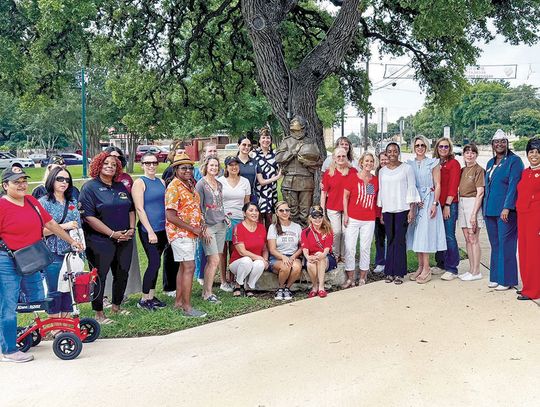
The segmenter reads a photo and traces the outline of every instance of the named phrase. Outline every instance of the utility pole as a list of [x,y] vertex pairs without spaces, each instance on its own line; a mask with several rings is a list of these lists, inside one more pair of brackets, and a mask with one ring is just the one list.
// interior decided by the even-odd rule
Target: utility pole
[[[366,107],[364,111],[364,133],[363,152],[367,151],[369,143],[368,130],[368,98],[366,98]],[[367,78],[369,79],[369,52],[366,59],[366,68],[365,66],[366,74]]]
[[82,119],[81,126],[82,140],[83,172],[82,174],[83,178],[87,178],[87,168],[88,164],[87,153],[86,127],[86,89],[85,70],[84,65],[81,69],[81,99]]

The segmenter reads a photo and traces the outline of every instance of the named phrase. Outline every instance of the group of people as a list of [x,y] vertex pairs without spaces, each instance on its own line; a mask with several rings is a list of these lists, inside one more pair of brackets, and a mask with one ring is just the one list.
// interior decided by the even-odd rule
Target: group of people
[[[82,248],[68,232],[84,230],[88,263],[98,269],[100,280],[91,305],[100,324],[114,323],[105,315],[103,295],[108,274],[112,272],[112,314],[129,314],[122,307],[134,249],[134,237],[137,232],[148,260],[142,283],[142,296],[137,307],[153,311],[166,305],[154,295],[163,256],[163,292],[175,297],[174,306],[188,317],[205,317],[206,313],[191,306],[192,283],[196,272],[201,281],[203,300],[215,305],[221,302],[214,290],[215,274],[220,267],[221,290],[250,298],[264,270],[277,274],[276,300],[291,300],[293,295],[292,287],[305,267],[312,285],[308,297],[326,297],[325,273],[344,261],[347,278],[344,288],[365,284],[370,266],[372,241],[375,237],[375,272],[385,272],[385,282],[401,285],[407,272],[407,249],[417,253],[418,269],[408,277],[420,285],[429,282],[433,273],[442,272],[441,280],[481,280],[479,230],[486,226],[492,249],[489,286],[501,291],[517,285],[516,245],[519,241],[520,267],[524,287],[518,299],[540,298],[540,277],[534,272],[533,251],[540,246],[540,139],[532,139],[526,147],[530,168],[525,170],[520,158],[511,151],[505,133],[499,130],[491,140],[494,154],[485,171],[477,162],[478,150],[474,144],[464,146],[464,167],[454,158],[452,142],[445,137],[436,141],[432,158],[428,156],[429,142],[422,136],[413,137],[414,160],[402,163],[399,144],[392,142],[377,157],[366,151],[356,162],[351,143],[345,136],[338,139],[332,156],[322,166],[320,205],[311,206],[302,226],[291,218],[292,202],[278,201],[277,185],[282,173],[276,162],[269,128],[261,129],[256,150],[250,137],[239,138],[239,154],[225,158],[223,169],[214,143],[205,146],[199,167],[181,148],[171,148],[170,163],[160,179],[157,175],[158,158],[149,152],[140,159],[144,174],[135,180],[122,171],[126,161],[121,150],[112,147],[92,158],[89,179],[78,192],[61,157],[50,161],[43,185],[27,196],[28,177],[20,167],[7,168],[2,175],[2,187],[5,193],[0,202],[0,265],[1,341],[3,361],[28,361],[31,356],[16,351],[16,304],[22,294],[26,301],[40,301],[44,296],[41,275],[19,277],[7,249],[18,250],[44,237],[56,259],[43,272],[49,293],[55,293],[64,252],[71,246]],[[470,269],[458,276],[459,251],[455,234],[458,222],[464,234]],[[64,297],[50,313],[58,315],[71,312],[70,300]],[[430,267],[429,254],[435,253],[437,267]]]

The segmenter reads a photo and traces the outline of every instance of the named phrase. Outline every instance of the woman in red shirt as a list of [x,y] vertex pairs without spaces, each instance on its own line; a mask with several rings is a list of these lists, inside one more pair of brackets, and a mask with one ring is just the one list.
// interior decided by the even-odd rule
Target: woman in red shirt
[[324,286],[325,272],[335,268],[337,265],[335,258],[332,254],[333,234],[331,225],[323,216],[323,209],[319,206],[311,206],[308,219],[309,226],[301,232],[301,246],[305,260],[307,270],[313,286],[307,298],[312,298],[316,296],[323,298],[327,296]]
[[377,194],[378,192],[378,178],[371,174],[375,166],[375,159],[374,155],[368,152],[363,154],[359,160],[361,172],[350,178],[344,188],[343,201],[344,212],[345,238],[345,268],[348,278],[343,288],[348,288],[354,285],[354,279],[356,250],[359,234],[360,236],[360,255],[359,268],[360,272],[359,285],[365,285],[370,262],[370,253],[375,227]]
[[231,272],[236,276],[235,287],[233,292],[233,296],[241,296],[241,287],[245,285],[245,294],[248,298],[253,296],[252,290],[255,288],[257,282],[264,270],[269,268],[268,253],[266,242],[266,230],[263,224],[258,222],[260,213],[258,205],[249,201],[243,206],[244,220],[236,226],[233,232],[233,244],[234,246],[229,265]]
[[455,232],[458,215],[458,191],[461,175],[461,165],[454,157],[452,141],[448,138],[442,137],[436,143],[434,149],[433,157],[440,159],[440,193],[439,200],[443,213],[444,225],[446,238],[447,250],[436,252],[435,258],[438,266],[431,268],[433,274],[445,273],[441,276],[442,280],[450,281],[456,278],[458,273],[458,266],[460,259],[458,246]]
[[17,273],[15,263],[10,253],[38,242],[43,236],[43,226],[73,247],[82,250],[82,244],[77,242],[63,229],[57,224],[37,200],[32,195],[27,195],[28,177],[21,168],[12,167],[5,170],[2,174],[2,188],[6,193],[0,200],[0,238],[3,242],[0,246],[0,342],[2,354],[1,361],[18,363],[32,361],[34,356],[18,351],[16,343],[17,331],[17,316],[16,311],[20,290],[24,285],[28,301],[41,301],[44,297],[42,280],[40,273],[22,276]]
[[338,147],[333,154],[333,160],[328,169],[324,173],[322,178],[321,201],[321,208],[325,210],[334,234],[333,252],[338,261],[342,261],[345,255],[345,242],[344,235],[346,227],[343,222],[343,215],[344,211],[343,204],[343,197],[344,187],[347,183],[350,177],[356,174],[357,170],[351,167],[351,163],[347,159],[347,153],[344,148]]

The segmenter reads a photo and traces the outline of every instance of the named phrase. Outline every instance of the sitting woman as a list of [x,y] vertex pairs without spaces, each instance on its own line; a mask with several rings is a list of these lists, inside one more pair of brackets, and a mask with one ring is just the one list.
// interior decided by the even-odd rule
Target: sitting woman
[[255,286],[263,271],[269,267],[268,256],[268,252],[266,244],[266,230],[263,224],[258,222],[259,216],[259,207],[254,203],[250,202],[243,205],[244,220],[236,226],[233,232],[233,240],[234,248],[230,260],[230,269],[236,278],[235,288],[232,294],[236,297],[242,296],[241,287],[245,285],[245,295],[252,298]]
[[278,275],[279,287],[275,295],[274,299],[279,300],[290,300],[293,296],[290,288],[295,281],[300,277],[302,266],[300,258],[302,254],[302,250],[299,246],[302,229],[300,225],[290,220],[290,209],[286,201],[281,201],[276,204],[276,221],[270,225],[267,236],[268,240],[268,247],[270,254],[269,260],[272,271]]
[[301,247],[304,255],[308,273],[313,286],[307,298],[312,298],[316,296],[323,298],[327,296],[324,286],[325,273],[330,270],[336,268],[337,264],[336,260],[332,253],[333,235],[332,229],[330,224],[323,216],[323,209],[319,206],[311,206],[308,219],[309,226],[301,232]]
[[[59,166],[51,170],[45,183],[46,195],[42,196],[39,201],[44,208],[59,225],[63,230],[67,231],[79,228],[81,223],[77,200],[73,196],[73,183],[70,173],[64,168]],[[57,300],[50,308],[49,311],[51,317],[65,316],[72,311],[71,297],[69,292],[57,293],[59,275],[63,262],[65,253],[70,249],[70,245],[65,241],[55,235],[48,229],[44,227],[44,235],[47,236],[47,246],[54,255],[54,260],[44,271],[45,278],[47,283],[48,292],[54,295]]]

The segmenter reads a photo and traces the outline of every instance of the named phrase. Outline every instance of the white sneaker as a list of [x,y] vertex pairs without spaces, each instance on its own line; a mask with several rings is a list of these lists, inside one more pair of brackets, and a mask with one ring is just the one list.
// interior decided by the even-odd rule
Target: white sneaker
[[431,271],[432,275],[439,275],[445,273],[445,270],[440,268],[436,266],[432,267],[431,266]]
[[2,357],[1,362],[23,363],[26,362],[32,361],[35,357],[33,355],[24,353],[20,351],[18,351],[11,354],[3,354]]
[[225,283],[221,283],[220,288],[222,291],[227,292],[233,292],[233,288],[230,283],[226,282]]
[[377,265],[374,270],[375,273],[383,273],[385,269],[385,265]]
[[465,280],[472,274],[470,272],[466,272],[462,274],[460,274],[459,273],[458,278],[463,281],[467,281],[469,280]]
[[497,291],[503,291],[507,290],[511,288],[510,286],[497,285],[497,287],[493,288]]
[[441,277],[441,280],[447,281],[451,281],[457,278],[457,274],[454,274],[450,272],[446,271]]
[[488,284],[488,288],[496,288],[498,285],[498,283],[490,281]]
[[469,272],[468,272],[458,277],[463,281],[474,281],[482,279],[482,275],[483,274],[479,273],[475,275]]
[[171,297],[175,298],[176,296],[176,291],[164,291],[164,294],[170,297]]
[[204,284],[204,279],[198,278],[197,281],[202,287]]

